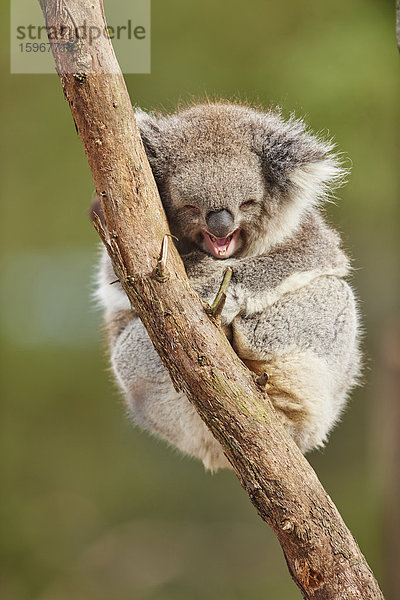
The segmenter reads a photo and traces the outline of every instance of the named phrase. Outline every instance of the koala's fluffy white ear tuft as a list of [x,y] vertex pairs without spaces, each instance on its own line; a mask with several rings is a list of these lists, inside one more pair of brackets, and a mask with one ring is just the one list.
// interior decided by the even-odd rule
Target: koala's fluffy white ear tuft
[[306,124],[302,119],[298,119],[293,115],[287,120],[283,119],[280,109],[271,110],[258,118],[256,124],[257,132],[255,136],[257,151],[261,158],[264,174],[268,185],[273,193],[294,200],[298,207],[305,207],[317,204],[322,200],[331,198],[334,190],[344,183],[347,171],[342,167],[340,159],[334,151],[334,145],[330,140],[326,140],[308,130]]
[[324,158],[316,161],[306,163],[293,169],[289,176],[291,187],[291,195],[294,199],[305,207],[318,204],[323,201],[328,201],[334,197],[334,191],[345,183],[348,170],[342,167],[335,155],[329,155]]

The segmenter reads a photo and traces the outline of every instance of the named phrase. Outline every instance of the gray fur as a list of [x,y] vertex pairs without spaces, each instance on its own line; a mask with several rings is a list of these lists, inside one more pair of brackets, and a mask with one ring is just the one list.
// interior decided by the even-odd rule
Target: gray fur
[[[325,223],[317,207],[341,181],[343,173],[331,144],[324,142],[307,132],[304,123],[293,118],[285,121],[278,111],[261,112],[241,105],[214,103],[194,106],[172,115],[151,115],[137,111],[138,124],[173,233],[179,237],[178,245],[190,280],[201,297],[209,302],[214,298],[227,265],[232,266],[233,274],[222,318],[228,336],[238,355],[257,373],[267,371],[270,376],[267,391],[284,424],[303,452],[325,443],[328,433],[341,414],[349,391],[356,382],[360,367],[357,314],[352,290],[343,279],[349,272],[348,260],[341,248],[339,235]],[[133,313],[120,285],[108,286],[114,278],[107,255],[103,254],[99,277],[98,295],[103,305],[110,332],[111,363],[118,381],[125,394],[131,418],[141,426],[161,436],[184,452],[201,459],[206,467],[213,470],[228,465],[221,449],[186,398],[175,390],[141,323]],[[231,221],[233,237],[208,240],[209,223],[219,231],[228,232]]]

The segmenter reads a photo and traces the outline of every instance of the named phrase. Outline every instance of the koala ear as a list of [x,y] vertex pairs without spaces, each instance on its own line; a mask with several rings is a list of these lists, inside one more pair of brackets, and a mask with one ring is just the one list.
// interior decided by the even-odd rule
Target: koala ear
[[163,137],[162,118],[150,113],[147,113],[138,107],[135,111],[135,116],[136,120],[146,152],[149,161],[155,176],[161,178],[165,171],[166,158],[163,146]]
[[289,187],[289,195],[297,202],[305,207],[319,204],[324,201],[327,201],[334,196],[334,191],[345,183],[346,176],[348,172],[341,164],[337,156],[331,152],[327,153],[319,159],[315,160],[311,160],[295,167],[288,173]]
[[262,139],[258,138],[258,142],[264,175],[268,186],[273,194],[291,199],[305,207],[311,205],[316,204],[332,195],[333,190],[340,186],[344,181],[346,170],[342,168],[339,158],[334,152],[334,145],[328,141],[324,141],[308,132],[306,126],[303,121],[292,117],[286,121],[282,117],[280,111],[271,111],[264,116],[262,124]]

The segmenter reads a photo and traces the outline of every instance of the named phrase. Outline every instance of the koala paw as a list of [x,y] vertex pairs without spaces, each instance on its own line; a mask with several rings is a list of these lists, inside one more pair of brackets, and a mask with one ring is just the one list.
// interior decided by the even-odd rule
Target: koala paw
[[222,312],[222,316],[223,320],[226,324],[230,324],[233,320],[239,313],[241,309],[242,304],[244,300],[237,287],[231,284],[228,289],[226,295],[226,301]]

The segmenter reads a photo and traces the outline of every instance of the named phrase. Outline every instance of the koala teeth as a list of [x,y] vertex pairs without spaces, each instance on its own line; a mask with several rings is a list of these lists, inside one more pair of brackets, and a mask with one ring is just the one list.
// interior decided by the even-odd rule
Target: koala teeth
[[235,251],[236,245],[236,240],[239,234],[239,228],[232,233],[232,234],[228,236],[223,238],[219,238],[213,235],[205,230],[203,230],[203,236],[207,246],[208,251],[213,255],[218,258],[225,258],[231,255]]

